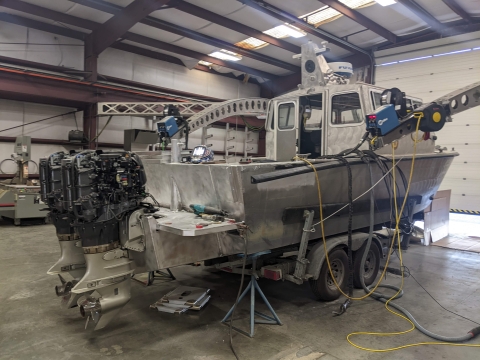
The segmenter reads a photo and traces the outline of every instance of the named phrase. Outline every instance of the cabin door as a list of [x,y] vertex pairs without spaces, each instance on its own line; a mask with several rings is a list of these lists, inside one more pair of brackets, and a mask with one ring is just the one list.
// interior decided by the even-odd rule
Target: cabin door
[[275,102],[275,113],[273,125],[273,129],[275,134],[275,161],[290,161],[297,153],[297,147],[298,115],[298,100],[279,100]]
[[[364,106],[362,106],[362,100],[359,91],[345,91],[329,92],[328,101],[328,105],[326,111],[328,122],[325,127],[328,131],[324,132],[323,150],[323,154],[328,155],[337,154],[343,151],[354,147],[359,141],[365,132],[365,117]],[[361,149],[368,147],[365,143]]]

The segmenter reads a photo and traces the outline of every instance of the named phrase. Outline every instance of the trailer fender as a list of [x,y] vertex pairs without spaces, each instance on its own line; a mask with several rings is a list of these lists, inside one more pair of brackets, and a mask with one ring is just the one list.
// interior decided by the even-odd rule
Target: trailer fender
[[[319,241],[319,242],[315,244],[307,255],[308,262],[306,273],[312,275],[312,279],[317,280],[322,266],[325,259],[325,254],[323,241]],[[336,247],[341,246],[348,246],[348,235],[344,234],[344,235],[335,236],[327,239],[327,251],[329,252]],[[357,232],[352,234],[352,250],[357,251],[363,244],[368,238],[368,233],[363,233]],[[382,249],[381,245],[375,235],[372,240],[372,241],[376,242],[380,249]]]

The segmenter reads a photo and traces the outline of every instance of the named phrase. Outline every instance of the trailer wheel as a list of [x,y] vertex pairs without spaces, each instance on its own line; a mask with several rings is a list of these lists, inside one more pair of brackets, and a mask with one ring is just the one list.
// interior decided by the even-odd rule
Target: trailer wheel
[[[319,276],[317,280],[309,280],[310,286],[314,295],[320,300],[325,301],[332,301],[337,299],[340,297],[341,293],[333,281],[330,274],[328,266],[325,260],[320,270]],[[333,250],[329,253],[329,258],[332,270],[334,274],[337,284],[344,290],[346,289],[348,274],[348,258],[345,252],[342,249],[338,248]]]
[[[364,280],[366,287],[372,284],[376,278],[378,274],[380,263],[380,252],[377,245],[372,242],[371,246],[367,255],[364,268]],[[355,254],[353,267],[354,273],[353,279],[355,289],[356,288],[362,289],[360,278],[360,267],[362,258],[366,248],[367,243],[365,242]]]

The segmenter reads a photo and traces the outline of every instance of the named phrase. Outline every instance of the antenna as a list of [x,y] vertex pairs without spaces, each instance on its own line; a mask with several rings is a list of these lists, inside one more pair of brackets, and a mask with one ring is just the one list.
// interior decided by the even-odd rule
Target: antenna
[[313,42],[309,41],[309,42],[301,46],[302,53],[298,55],[294,55],[293,58],[301,58],[302,64],[301,66],[302,70],[302,83],[300,88],[307,88],[319,85],[326,86],[326,80],[323,73],[327,73],[329,69],[327,62],[321,54],[327,51],[326,44],[328,42],[322,42],[320,47]]

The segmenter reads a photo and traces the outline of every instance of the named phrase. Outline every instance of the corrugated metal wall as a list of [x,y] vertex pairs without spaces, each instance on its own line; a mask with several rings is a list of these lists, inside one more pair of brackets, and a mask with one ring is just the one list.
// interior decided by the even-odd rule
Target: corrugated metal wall
[[[388,51],[377,53],[377,64],[393,63],[376,67],[376,84],[385,87],[397,87],[408,94],[422,98],[424,102],[433,100],[447,93],[480,80],[480,34],[476,33],[464,38],[454,39],[425,43],[419,48],[413,49],[406,47]],[[452,189],[451,208],[480,211],[480,106],[455,116],[452,123],[447,123],[443,129],[435,135],[439,136],[436,144],[458,152],[460,156],[455,159],[442,184],[440,189]]]

